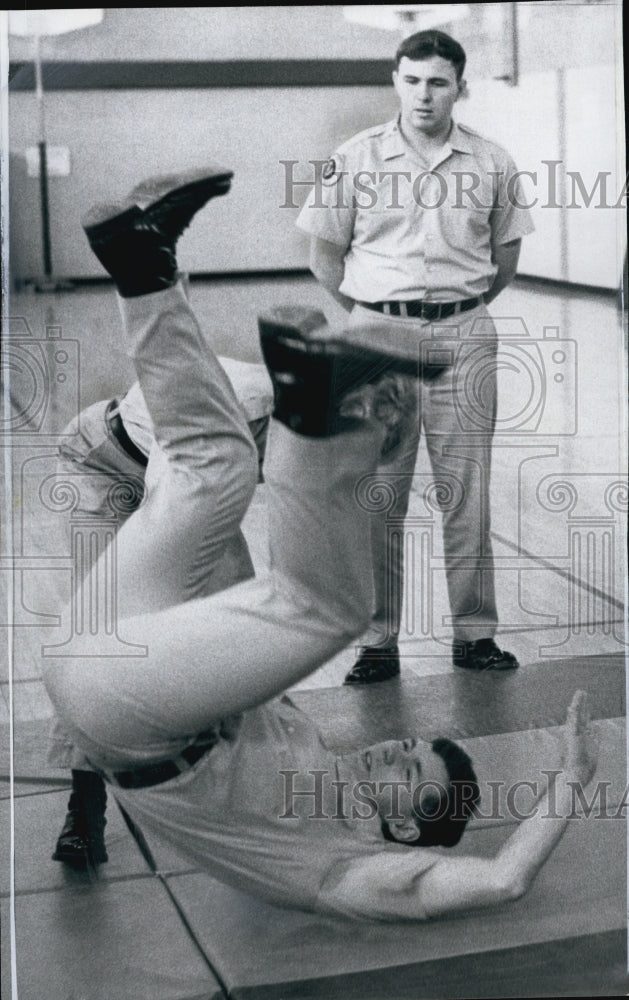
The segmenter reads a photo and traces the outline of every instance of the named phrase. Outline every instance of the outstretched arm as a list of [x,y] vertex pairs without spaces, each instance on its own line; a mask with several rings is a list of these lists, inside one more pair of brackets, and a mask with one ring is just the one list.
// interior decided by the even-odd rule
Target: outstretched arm
[[494,858],[467,856],[449,858],[430,851],[438,860],[426,871],[426,852],[421,852],[422,857],[413,857],[414,852],[374,855],[353,864],[328,896],[330,903],[344,912],[374,919],[425,919],[474,908],[488,907],[520,898],[528,889],[565,831],[573,800],[572,782],[587,783],[596,767],[596,755],[592,747],[585,693],[577,691],[569,708],[563,736],[564,748],[563,770],[539,801],[536,814],[523,822]]

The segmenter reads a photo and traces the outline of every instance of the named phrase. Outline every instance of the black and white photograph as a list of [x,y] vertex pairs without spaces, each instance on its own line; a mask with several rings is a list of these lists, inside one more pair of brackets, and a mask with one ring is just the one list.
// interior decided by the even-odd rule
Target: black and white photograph
[[627,445],[628,319],[623,4],[618,0],[472,3],[5,10],[0,13],[0,208],[2,265],[0,591],[0,837],[1,994],[9,1000],[456,1000],[629,995],[627,915]]

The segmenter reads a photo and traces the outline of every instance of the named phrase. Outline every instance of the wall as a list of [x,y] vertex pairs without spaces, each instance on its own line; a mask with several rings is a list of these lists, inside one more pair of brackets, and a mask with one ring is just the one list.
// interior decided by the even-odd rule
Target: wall
[[[350,23],[344,20],[340,6],[289,6],[246,7],[107,8],[101,25],[45,41],[49,56],[56,59],[87,60],[117,60],[193,59],[202,60],[308,58],[389,58],[391,54],[391,35],[387,32]],[[28,40],[11,38],[11,59],[16,60],[31,59]]]
[[[307,93],[292,89],[271,88],[267,90],[145,91],[68,93],[53,103],[47,118],[50,144],[70,145],[73,164],[72,177],[51,179],[51,225],[55,274],[85,276],[102,273],[98,264],[86,250],[79,223],[82,212],[94,201],[111,199],[152,173],[215,162],[229,166],[236,172],[231,194],[207,208],[207,225],[194,226],[181,242],[181,265],[193,271],[229,271],[307,267],[306,244],[293,225],[297,210],[285,209],[285,170],[280,160],[299,160],[294,177],[310,178],[309,159],[325,159],[341,139],[359,128],[393,115],[394,101],[388,88],[323,88]],[[15,274],[31,273],[37,265],[39,244],[31,239],[15,241],[17,217],[20,230],[37,231],[38,180],[22,178],[26,193],[14,207],[12,231],[16,257],[13,268]],[[14,113],[10,122],[14,150],[34,144],[33,115]],[[297,189],[295,204],[305,197],[305,188]],[[17,182],[11,186],[15,194],[23,188]]]
[[[524,240],[519,268],[521,273],[602,287],[617,287],[620,280],[624,246],[615,244],[624,231],[625,204],[615,208],[623,186],[624,170],[618,161],[622,148],[615,129],[622,98],[614,65],[603,65],[525,74],[516,89],[494,81],[479,81],[473,85],[469,101],[459,107],[459,118],[508,147],[521,171],[529,171],[535,176],[525,178],[526,197],[536,226],[535,233]],[[607,173],[604,192],[595,182],[600,173]],[[577,173],[585,194],[580,189]]]
[[[298,58],[307,59],[390,59],[395,48],[395,33],[345,21],[341,5],[269,6],[248,7],[108,8],[100,25],[43,41],[43,57],[61,60],[124,60],[187,59],[202,60]],[[614,23],[622,6],[613,2],[559,2],[535,0],[516,4],[519,30],[519,62],[522,73],[597,64],[608,61],[618,37]],[[502,64],[508,3],[471,3],[469,17],[444,28],[462,41],[468,54],[470,79],[495,75],[494,70]],[[15,62],[33,58],[30,41],[13,36],[10,41],[10,56]]]
[[[57,275],[88,277],[103,273],[86,249],[79,223],[81,213],[95,200],[112,198],[149,173],[217,161],[235,169],[233,194],[207,209],[207,226],[194,227],[182,240],[182,265],[193,271],[232,271],[305,267],[308,261],[305,240],[293,229],[297,209],[285,208],[285,160],[299,160],[294,175],[308,178],[308,160],[325,158],[344,137],[395,113],[394,93],[389,86],[313,86],[169,88],[168,61],[265,60],[353,59],[373,61],[374,79],[382,79],[382,62],[390,57],[398,39],[393,33],[344,22],[340,6],[303,7],[173,8],[109,8],[102,25],[45,41],[44,59],[87,63],[163,60],[164,89],[53,90],[46,95],[48,143],[70,148],[71,176],[50,178],[53,267]],[[472,4],[472,16],[451,28],[467,47],[471,97],[457,107],[458,118],[509,147],[521,169],[538,170],[538,188],[548,174],[542,160],[561,159],[560,186],[567,184],[565,169],[582,172],[589,191],[599,170],[611,170],[609,192],[618,192],[625,168],[617,162],[616,122],[623,95],[616,64],[618,6],[613,4],[519,3],[518,87],[490,79],[504,72],[508,38],[506,15],[511,4]],[[521,272],[609,287],[618,284],[623,248],[610,252],[618,240],[618,210],[595,208],[596,198],[590,209],[534,209],[537,232],[525,241]],[[33,91],[14,91],[10,96],[12,273],[18,279],[37,273],[41,262],[38,180],[26,176],[24,152],[36,142],[36,109]],[[14,63],[31,59],[30,42],[11,38],[10,55]],[[246,84],[247,66],[242,66],[235,84]],[[306,192],[300,187],[294,199],[300,203]],[[60,69],[55,85],[64,85]]]

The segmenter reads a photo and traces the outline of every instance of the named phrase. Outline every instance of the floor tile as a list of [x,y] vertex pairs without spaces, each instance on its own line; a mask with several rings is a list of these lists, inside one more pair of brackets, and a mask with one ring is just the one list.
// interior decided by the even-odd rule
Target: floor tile
[[[192,942],[169,896],[157,879],[147,878],[125,882],[100,882],[83,890],[43,892],[18,896],[15,901],[15,934],[17,958],[17,987],[22,1000],[70,1000],[218,1000],[221,994],[218,982]],[[9,955],[8,940],[11,925],[8,914],[8,900],[3,900],[2,911],[3,954]],[[2,972],[2,995],[9,997],[10,963],[5,961]]]
[[[20,893],[54,889],[79,890],[101,881],[148,874],[149,870],[121,815],[115,800],[110,795],[106,814],[107,823],[105,833],[109,861],[98,867],[96,875],[74,871],[66,865],[51,859],[55,844],[64,822],[67,809],[69,789],[22,796],[14,800],[15,818],[15,892]],[[0,896],[9,893],[9,843],[7,838],[0,849]],[[4,831],[9,830],[9,802],[3,800],[0,804],[0,822]]]

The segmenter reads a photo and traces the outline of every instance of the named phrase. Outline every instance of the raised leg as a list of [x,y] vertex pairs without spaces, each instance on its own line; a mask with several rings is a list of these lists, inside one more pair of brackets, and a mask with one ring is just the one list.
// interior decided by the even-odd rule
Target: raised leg
[[[255,447],[242,434],[212,361],[205,362],[200,350],[199,330],[175,278],[174,244],[182,226],[207,199],[208,184],[197,178],[148,185],[147,203],[94,213],[85,232],[118,285],[140,381],[155,427],[163,473],[146,503],[126,524],[117,540],[126,560],[121,570],[119,611],[130,636],[149,650],[146,658],[105,656],[95,635],[92,656],[51,660],[44,680],[75,741],[98,767],[167,758],[214,722],[273,697],[323,663],[366,628],[372,608],[371,550],[367,516],[355,497],[360,478],[376,468],[387,427],[378,417],[377,379],[388,370],[424,375],[413,338],[391,338],[388,331],[328,331],[315,314],[297,311],[261,321],[263,348],[275,383],[277,420],[272,425],[265,469],[270,512],[271,570],[264,578],[243,583],[212,597],[171,605],[167,576],[181,586],[181,544],[185,564],[192,553],[189,543],[206,496],[206,470],[217,465],[207,426],[207,404],[213,398],[219,440],[249,444],[256,478]],[[194,539],[201,558],[211,558],[214,539],[233,512],[219,507],[212,528]],[[225,468],[224,499],[240,472]],[[134,246],[143,256],[138,280],[132,272]],[[176,545],[169,537],[183,525]],[[366,386],[364,398],[355,397],[357,388]],[[149,541],[137,535],[141,524]]]
[[99,658],[97,644],[89,660],[58,660],[49,668],[45,683],[73,736],[94,763],[104,766],[158,759],[220,719],[269,699],[318,667],[364,630],[371,616],[371,550],[367,516],[355,500],[355,489],[360,476],[376,467],[383,436],[381,426],[368,420],[361,428],[330,438],[316,439],[295,434],[276,421],[272,424],[264,474],[269,492],[272,570],[263,578],[246,582],[217,595],[128,620],[125,624],[134,640],[148,645],[146,659]]

